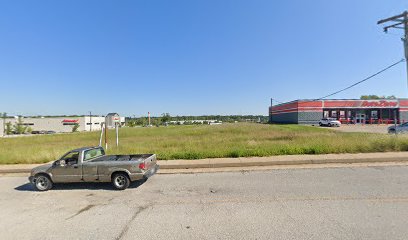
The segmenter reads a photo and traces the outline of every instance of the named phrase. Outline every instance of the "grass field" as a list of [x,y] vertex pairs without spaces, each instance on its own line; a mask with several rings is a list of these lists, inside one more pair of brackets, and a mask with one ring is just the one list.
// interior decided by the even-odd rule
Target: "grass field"
[[[408,151],[408,137],[400,135],[396,137],[392,135],[361,133],[346,133],[313,127],[294,125],[274,125],[243,123],[234,124],[187,126],[174,126],[154,128],[120,128],[120,148],[114,147],[114,131],[109,132],[109,139],[111,143],[108,153],[120,153],[124,154],[135,153],[156,153],[159,159],[196,159],[207,158],[263,156],[294,154],[358,153],[363,152]],[[56,159],[68,150],[79,147],[97,145],[99,140],[99,132],[76,133],[10,138],[0,138],[0,164],[23,163],[42,163]]]

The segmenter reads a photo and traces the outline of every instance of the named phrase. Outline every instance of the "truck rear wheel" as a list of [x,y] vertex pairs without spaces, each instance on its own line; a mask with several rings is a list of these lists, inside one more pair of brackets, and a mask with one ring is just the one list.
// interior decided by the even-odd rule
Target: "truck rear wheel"
[[53,184],[51,180],[48,176],[41,174],[36,176],[34,182],[35,188],[39,191],[46,191],[52,188]]
[[130,183],[130,180],[127,174],[123,173],[115,173],[112,178],[112,185],[113,185],[115,189],[119,190],[123,190],[129,187]]

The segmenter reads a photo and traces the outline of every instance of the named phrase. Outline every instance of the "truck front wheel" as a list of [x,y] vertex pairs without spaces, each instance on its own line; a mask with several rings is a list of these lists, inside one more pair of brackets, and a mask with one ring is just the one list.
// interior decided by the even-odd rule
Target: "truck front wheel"
[[51,180],[48,176],[40,174],[35,177],[34,182],[35,188],[39,191],[46,191],[52,188],[53,184]]
[[112,185],[113,185],[115,189],[119,190],[123,190],[129,187],[130,183],[130,180],[127,174],[123,173],[115,173],[112,178]]

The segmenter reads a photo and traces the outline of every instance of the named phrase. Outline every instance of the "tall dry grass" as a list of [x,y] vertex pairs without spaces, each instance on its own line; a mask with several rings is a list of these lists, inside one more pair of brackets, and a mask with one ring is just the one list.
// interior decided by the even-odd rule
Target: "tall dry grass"
[[[159,159],[198,159],[205,158],[238,157],[304,154],[348,153],[371,152],[398,151],[408,151],[408,137],[401,135],[397,136],[382,134],[356,133],[346,133],[313,127],[294,125],[269,125],[245,123],[234,124],[187,126],[174,126],[154,128],[120,128],[120,148],[115,148],[114,143],[114,131],[109,132],[110,147],[108,153],[112,154],[147,153],[156,153]],[[4,164],[15,163],[39,163],[46,162],[56,159],[68,150],[79,147],[97,145],[99,141],[99,132],[85,133],[77,133],[0,139],[0,163]]]

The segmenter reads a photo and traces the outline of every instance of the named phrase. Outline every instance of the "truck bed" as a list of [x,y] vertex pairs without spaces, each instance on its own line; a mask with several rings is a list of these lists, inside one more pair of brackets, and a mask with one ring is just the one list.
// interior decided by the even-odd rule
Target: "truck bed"
[[134,155],[106,155],[89,161],[92,162],[117,161],[142,161],[147,159],[153,156],[155,154],[138,154]]

